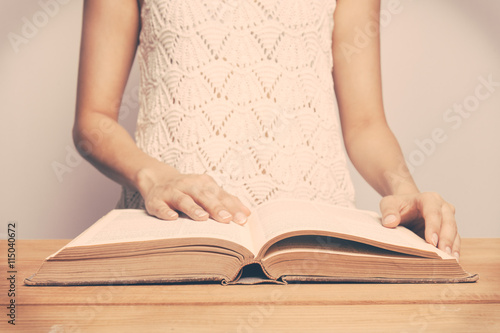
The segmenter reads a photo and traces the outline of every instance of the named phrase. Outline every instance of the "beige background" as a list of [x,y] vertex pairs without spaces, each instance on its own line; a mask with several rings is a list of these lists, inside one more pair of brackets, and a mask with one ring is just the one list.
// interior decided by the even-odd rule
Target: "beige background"
[[[421,190],[438,192],[457,207],[457,218],[461,234],[466,237],[500,237],[500,178],[498,174],[500,167],[500,85],[487,95],[484,87],[479,89],[481,100],[474,97],[481,77],[500,83],[500,2],[496,0],[419,0],[395,0],[382,2],[385,15],[382,30],[383,82],[385,103],[388,121],[399,139],[406,157],[414,167],[413,174]],[[82,0],[57,0],[59,5],[44,11],[42,4],[54,1],[17,0],[0,2],[0,97],[1,103],[0,140],[1,149],[0,196],[0,234],[5,235],[8,221],[17,221],[18,238],[73,238],[114,206],[119,196],[119,186],[103,176],[75,154],[71,137],[75,98],[82,6]],[[137,110],[138,70],[134,68],[124,98],[122,122],[132,133]],[[357,193],[359,208],[378,210],[379,197],[351,167]],[[446,118],[454,104],[465,104],[475,110],[465,117]],[[17,44],[11,42],[12,34],[25,38]],[[438,133],[434,144],[429,144],[434,130]],[[66,172],[57,176],[54,166]],[[417,143],[427,142],[423,149]],[[32,23],[36,29],[25,28]]]

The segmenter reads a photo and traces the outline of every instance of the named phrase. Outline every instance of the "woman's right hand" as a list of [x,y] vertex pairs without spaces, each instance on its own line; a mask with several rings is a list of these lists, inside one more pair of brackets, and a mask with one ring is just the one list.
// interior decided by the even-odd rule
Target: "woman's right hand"
[[246,223],[247,219],[251,212],[237,197],[228,193],[220,187],[210,175],[204,174],[182,174],[170,167],[168,172],[160,172],[156,170],[146,169],[141,170],[137,176],[137,187],[144,199],[146,209],[149,214],[164,220],[174,220],[178,218],[178,214],[176,210],[184,213],[194,220],[200,221],[206,220],[210,217],[215,220],[222,223],[229,223],[233,221],[238,224],[242,225]]

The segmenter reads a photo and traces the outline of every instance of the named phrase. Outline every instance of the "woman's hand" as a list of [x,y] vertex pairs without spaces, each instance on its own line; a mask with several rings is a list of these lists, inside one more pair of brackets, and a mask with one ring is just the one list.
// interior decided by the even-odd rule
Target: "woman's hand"
[[424,193],[397,195],[390,195],[383,198],[380,203],[380,207],[383,218],[383,225],[387,227],[393,228],[399,225],[403,225],[422,237],[429,243],[450,254],[455,256],[458,261],[460,250],[460,237],[457,231],[457,227],[455,217],[455,209],[453,205],[447,202],[439,195],[433,192],[424,192]]
[[206,174],[183,174],[176,172],[164,173],[160,177],[158,171],[148,170],[141,170],[138,175],[138,187],[144,199],[147,212],[152,215],[165,220],[177,220],[178,214],[175,210],[183,212],[193,219],[198,221],[207,220],[209,216],[216,221],[223,223],[229,223],[233,221],[238,224],[242,225],[246,223],[247,218],[250,214],[250,210],[236,197],[226,192],[216,183],[212,177]]

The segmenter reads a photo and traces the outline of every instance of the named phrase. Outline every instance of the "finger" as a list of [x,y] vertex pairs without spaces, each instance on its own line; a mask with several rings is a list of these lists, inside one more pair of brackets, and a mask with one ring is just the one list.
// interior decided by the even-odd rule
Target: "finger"
[[400,208],[401,210],[401,199],[395,196],[387,196],[383,198],[380,202],[380,209],[382,216],[382,224],[386,227],[394,228],[394,227],[398,226],[401,221]]
[[177,183],[178,189],[187,195],[214,220],[223,223],[230,223],[233,217],[231,213],[227,209],[218,199],[218,195],[222,190],[220,187],[210,175],[206,174],[202,174],[195,177],[180,179]]
[[446,252],[450,255],[453,254],[452,250],[457,233],[457,229],[454,214],[449,204],[446,203],[442,205],[442,217],[441,228],[439,234],[439,239],[438,248]]
[[460,253],[461,239],[460,235],[457,233],[453,244],[452,251],[455,258],[456,258],[458,262],[460,258]]
[[207,220],[210,214],[201,207],[188,195],[178,190],[175,190],[168,192],[166,200],[165,200],[171,207],[183,212],[187,215],[194,220],[199,221]]
[[165,203],[164,201],[156,199],[152,199],[154,200],[148,200],[145,204],[146,211],[151,215],[164,220],[174,220],[178,218],[178,214]]
[[238,224],[243,225],[247,222],[248,217],[252,212],[243,204],[239,198],[228,193],[222,190],[219,196],[220,200],[228,210],[233,216],[233,221]]
[[442,206],[441,202],[434,197],[432,193],[424,193],[419,197],[418,202],[418,207],[425,221],[425,240],[429,243],[437,247],[440,240],[439,237],[442,221]]
[[201,190],[193,190],[193,200],[197,202],[200,206],[204,208],[214,220],[224,223],[230,223],[233,217],[233,215],[229,212],[227,207],[225,207],[211,189],[203,189]]

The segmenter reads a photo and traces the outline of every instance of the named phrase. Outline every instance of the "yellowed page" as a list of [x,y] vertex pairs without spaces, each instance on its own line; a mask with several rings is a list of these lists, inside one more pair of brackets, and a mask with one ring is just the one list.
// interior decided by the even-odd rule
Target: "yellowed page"
[[321,254],[335,254],[370,257],[376,257],[411,258],[414,256],[391,251],[369,245],[342,239],[336,239],[332,241],[330,237],[309,235],[311,236],[304,236],[288,238],[278,242],[272,246],[266,253],[265,259],[270,259],[271,257],[285,253],[298,252],[317,252],[319,255],[315,258],[322,258]]
[[248,219],[246,225],[248,225],[249,231],[251,238],[253,251],[252,252],[255,258],[256,257],[263,244],[266,242],[265,232],[263,229],[258,211],[258,205],[256,209],[255,207],[250,211],[252,212]]
[[426,251],[434,252],[444,259],[452,259],[455,258],[427,243],[421,238],[404,227],[399,227],[392,229],[382,226],[380,217],[374,212],[346,208],[315,202],[300,200],[283,199],[270,201],[258,207],[257,212],[263,235],[260,239],[260,244],[254,244],[260,248],[269,240],[284,233],[305,230],[318,230],[349,235],[397,246],[410,247]]
[[224,224],[211,219],[204,221],[195,221],[189,218],[181,217],[174,221],[167,221],[158,219],[147,214],[144,210],[125,209],[123,210],[113,210],[90,227],[65,247],[70,247],[87,245],[108,244],[122,242],[144,241],[166,239],[195,238],[212,238],[230,241],[237,243],[245,247],[253,253],[254,251],[248,224],[241,226],[234,223]]

